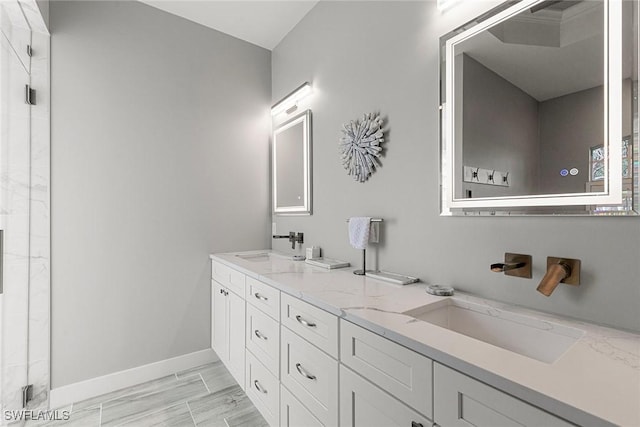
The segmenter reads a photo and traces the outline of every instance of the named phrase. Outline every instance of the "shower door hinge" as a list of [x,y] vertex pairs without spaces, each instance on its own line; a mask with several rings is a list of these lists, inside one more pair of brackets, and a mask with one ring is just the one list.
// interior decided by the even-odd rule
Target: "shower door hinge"
[[26,408],[27,404],[33,399],[33,385],[31,384],[26,386],[22,387],[22,408]]
[[28,44],[26,47],[26,52],[29,57],[32,57],[33,55],[33,53],[31,45]]
[[31,105],[36,105],[36,93],[35,89],[32,89],[28,83],[26,86],[25,84],[25,100],[26,104]]

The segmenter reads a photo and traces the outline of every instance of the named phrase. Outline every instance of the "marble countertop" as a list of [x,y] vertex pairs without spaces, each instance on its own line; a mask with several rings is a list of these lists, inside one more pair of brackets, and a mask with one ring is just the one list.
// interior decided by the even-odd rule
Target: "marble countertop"
[[[640,335],[565,318],[479,298],[466,294],[456,293],[455,298],[490,306],[498,312],[502,310],[534,317],[541,320],[582,330],[585,334],[557,360],[549,364],[527,357],[426,322],[418,321],[403,313],[448,298],[429,295],[424,291],[425,285],[420,283],[406,286],[393,285],[379,280],[352,274],[353,269],[328,270],[275,255],[244,259],[232,253],[211,255],[212,258],[267,284],[412,349],[436,361],[453,368],[579,425],[603,425],[640,426]],[[263,249],[254,253],[271,252]]]

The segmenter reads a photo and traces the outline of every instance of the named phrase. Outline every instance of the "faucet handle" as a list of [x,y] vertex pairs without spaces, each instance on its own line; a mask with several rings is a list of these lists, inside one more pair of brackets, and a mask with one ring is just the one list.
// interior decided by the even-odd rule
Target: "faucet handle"
[[490,269],[494,272],[504,272],[505,275],[513,276],[523,278],[532,278],[532,257],[529,255],[509,253],[505,253],[504,258],[504,263],[499,263],[491,264]]

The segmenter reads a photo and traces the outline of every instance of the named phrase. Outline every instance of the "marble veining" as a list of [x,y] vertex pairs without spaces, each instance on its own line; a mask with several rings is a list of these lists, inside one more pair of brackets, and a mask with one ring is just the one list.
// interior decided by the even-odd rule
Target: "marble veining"
[[[0,148],[0,195],[1,199],[0,228],[5,230],[4,248],[5,252],[4,289],[0,322],[2,342],[0,362],[0,408],[4,410],[18,410],[22,408],[21,387],[33,383],[33,398],[26,407],[32,411],[48,407],[49,380],[50,230],[49,199],[50,178],[49,91],[49,36],[34,0],[21,0],[21,2],[4,2],[3,7],[10,4],[22,24],[16,25],[15,20],[3,21],[1,27],[6,41],[18,55],[22,72],[10,74],[24,84],[21,73],[30,78],[32,87],[38,87],[38,104],[33,106],[26,105],[22,97],[8,96],[4,91],[0,97],[0,112],[2,120],[11,119],[11,125]],[[27,57],[25,47],[29,42],[35,55]],[[2,67],[15,63],[3,57]],[[3,44],[2,56],[8,52]]]
[[352,275],[352,269],[327,270],[307,264],[303,265],[275,257],[263,262],[250,262],[231,254],[215,254],[212,258],[258,280],[378,334],[539,407],[547,408],[558,415],[580,425],[640,425],[640,335],[484,299],[458,292],[454,298],[458,307],[464,308],[572,338],[577,341],[552,363],[546,363],[406,315],[412,311],[445,304],[448,297],[438,297],[425,293],[423,284],[400,286],[390,284],[371,278]]

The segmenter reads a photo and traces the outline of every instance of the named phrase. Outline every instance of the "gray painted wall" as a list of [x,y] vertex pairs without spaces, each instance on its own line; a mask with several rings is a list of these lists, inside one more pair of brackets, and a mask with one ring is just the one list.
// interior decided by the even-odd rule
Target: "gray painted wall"
[[[320,245],[326,256],[347,260],[356,265],[360,265],[360,253],[349,246],[345,219],[351,216],[368,215],[386,218],[378,251],[370,251],[370,263],[378,258],[380,268],[420,277],[427,282],[453,285],[459,289],[486,297],[618,327],[640,330],[640,218],[522,217],[439,217],[438,71],[439,63],[439,37],[481,13],[497,5],[499,1],[467,2],[440,13],[433,2],[374,2],[320,2],[272,53],[273,101],[277,100],[306,80],[314,82],[315,92],[309,103],[313,111],[313,177],[314,215],[307,217],[275,217],[278,233],[301,231],[305,233],[305,246]],[[342,123],[377,109],[386,117],[389,129],[383,166],[364,184],[355,183],[341,168],[337,148]],[[534,290],[544,273],[547,255],[582,258],[582,285],[578,287],[560,286],[549,299]],[[490,272],[489,263],[501,261],[505,251],[532,254],[534,261],[534,280],[514,278]],[[291,252],[286,241],[273,241],[274,249]]]
[[[604,115],[604,90],[603,85],[595,88],[548,100],[540,103],[540,158],[544,160],[540,161],[540,189],[542,193],[561,193],[584,192],[586,183],[589,179],[589,148],[603,143],[604,137],[604,125],[602,119]],[[575,167],[579,169],[579,175],[562,177],[559,173],[561,169],[570,169]]]
[[463,189],[472,191],[472,197],[496,197],[538,193],[539,166],[538,113],[538,101],[468,55],[462,54],[462,62],[464,67],[462,88],[463,96],[463,132],[464,136],[462,165],[496,170],[509,173],[510,186],[505,187],[470,183],[466,182],[460,185]]
[[210,347],[210,267],[208,253],[261,248],[269,246],[269,147],[271,83],[269,51],[136,2],[55,2],[50,4],[52,68],[52,387],[56,387],[200,350]]

